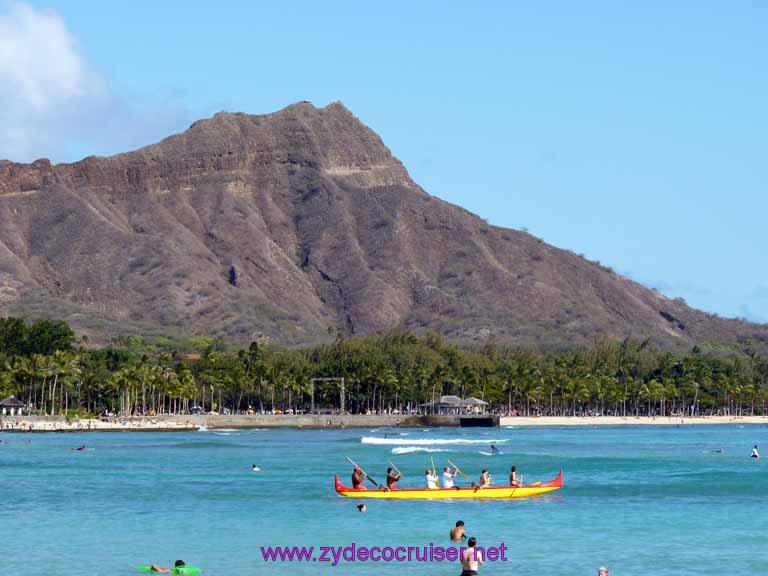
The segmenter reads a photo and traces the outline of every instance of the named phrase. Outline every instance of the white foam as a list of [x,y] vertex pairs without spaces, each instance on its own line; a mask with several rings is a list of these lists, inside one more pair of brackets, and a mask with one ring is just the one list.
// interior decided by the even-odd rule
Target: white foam
[[397,438],[367,437],[361,437],[361,443],[365,444],[386,445],[415,445],[419,446],[442,445],[451,445],[500,444],[506,443],[507,439],[480,439],[476,440],[460,439],[419,439]]
[[397,447],[392,449],[391,454],[398,455],[414,453],[428,453],[445,452],[449,452],[449,450],[437,448],[427,448],[421,447],[414,446],[410,447]]

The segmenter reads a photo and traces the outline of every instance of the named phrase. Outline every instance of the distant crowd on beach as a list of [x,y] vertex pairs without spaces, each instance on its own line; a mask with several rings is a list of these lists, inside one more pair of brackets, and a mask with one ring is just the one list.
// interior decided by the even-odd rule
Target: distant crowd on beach
[[0,419],[0,430],[18,432],[75,432],[125,430],[196,430],[198,426],[188,421],[142,418],[132,418],[66,419],[61,418],[51,419],[26,417],[22,418],[5,418]]

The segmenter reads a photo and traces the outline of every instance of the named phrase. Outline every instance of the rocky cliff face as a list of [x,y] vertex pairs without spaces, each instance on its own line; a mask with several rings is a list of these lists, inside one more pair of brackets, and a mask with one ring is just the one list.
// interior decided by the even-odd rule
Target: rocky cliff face
[[219,114],[157,144],[130,153],[54,166],[42,159],[28,165],[0,161],[0,313],[64,318],[96,339],[131,332],[223,334],[244,342],[264,334],[285,344],[316,342],[336,332],[363,334],[394,327],[433,328],[453,338],[476,341],[488,340],[555,346],[589,342],[597,334],[646,337],[682,345],[706,339],[768,338],[768,327],[717,318],[692,309],[566,251],[557,249],[527,234],[488,225],[473,214],[428,195],[410,179],[408,173],[377,136],[338,102],[321,109],[301,102],[271,115]]

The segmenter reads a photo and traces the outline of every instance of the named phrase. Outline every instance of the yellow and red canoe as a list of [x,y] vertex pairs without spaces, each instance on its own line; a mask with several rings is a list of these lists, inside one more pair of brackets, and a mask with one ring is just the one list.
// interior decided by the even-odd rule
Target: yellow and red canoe
[[390,490],[376,489],[356,489],[343,485],[339,479],[338,474],[335,478],[335,490],[341,496],[357,498],[398,499],[500,499],[523,498],[541,495],[562,489],[563,481],[563,470],[554,480],[544,483],[539,482],[527,485],[515,486],[493,486],[484,488],[470,487],[460,487],[435,489],[421,488],[407,488]]

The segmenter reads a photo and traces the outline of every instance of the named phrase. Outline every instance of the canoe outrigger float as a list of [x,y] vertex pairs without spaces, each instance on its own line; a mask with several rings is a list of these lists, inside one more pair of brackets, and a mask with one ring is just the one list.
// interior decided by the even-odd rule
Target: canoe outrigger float
[[523,498],[545,494],[562,488],[563,480],[563,474],[562,469],[559,474],[554,480],[544,483],[539,482],[527,485],[515,486],[493,486],[484,488],[474,487],[461,487],[434,489],[424,488],[407,488],[390,490],[376,489],[356,489],[343,485],[339,479],[338,474],[335,478],[335,490],[341,496],[357,498],[399,499],[502,499]]

